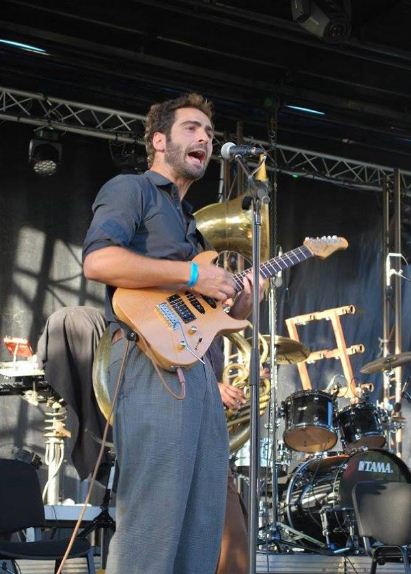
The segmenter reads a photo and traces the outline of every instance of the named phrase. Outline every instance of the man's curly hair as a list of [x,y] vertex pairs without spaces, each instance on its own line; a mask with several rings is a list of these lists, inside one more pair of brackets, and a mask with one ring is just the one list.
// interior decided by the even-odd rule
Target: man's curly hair
[[175,112],[177,109],[190,107],[199,109],[212,121],[213,114],[212,103],[206,100],[202,95],[195,93],[188,93],[180,97],[162,102],[151,106],[146,118],[146,122],[144,139],[147,153],[147,162],[149,167],[153,165],[155,151],[152,143],[153,137],[156,132],[164,133],[169,140],[172,126],[175,120]]

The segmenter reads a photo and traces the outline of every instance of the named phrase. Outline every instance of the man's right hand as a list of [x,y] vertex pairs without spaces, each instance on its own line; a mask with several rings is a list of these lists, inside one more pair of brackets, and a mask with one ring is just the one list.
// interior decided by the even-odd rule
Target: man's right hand
[[212,264],[208,265],[199,264],[199,273],[198,280],[195,286],[192,290],[199,293],[223,302],[231,298],[235,295],[235,283],[232,274],[225,270]]
[[244,390],[229,384],[225,383],[218,383],[219,389],[223,403],[226,407],[236,412],[241,406],[246,404],[247,401],[244,394]]

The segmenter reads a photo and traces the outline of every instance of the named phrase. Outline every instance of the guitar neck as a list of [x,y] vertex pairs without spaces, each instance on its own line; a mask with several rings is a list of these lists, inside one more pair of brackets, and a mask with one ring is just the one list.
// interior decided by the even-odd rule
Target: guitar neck
[[[283,255],[274,257],[260,265],[259,269],[261,276],[265,279],[271,278],[278,273],[295,265],[313,256],[313,253],[305,246],[304,245],[287,252]],[[250,271],[250,269],[246,270],[233,276],[236,287],[235,289],[237,293],[241,292],[244,288],[243,279]]]

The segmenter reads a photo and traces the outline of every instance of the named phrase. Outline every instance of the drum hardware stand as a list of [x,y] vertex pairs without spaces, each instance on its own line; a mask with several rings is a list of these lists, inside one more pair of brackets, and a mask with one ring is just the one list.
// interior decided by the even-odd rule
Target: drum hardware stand
[[316,545],[321,549],[326,549],[326,543],[319,540],[293,528],[283,523],[278,522],[276,526],[278,532],[284,531],[285,534],[290,534],[288,541],[286,537],[281,536],[281,540],[274,537],[271,540],[277,544],[281,544],[285,546],[298,547],[298,540],[305,540]]
[[[324,536],[326,540],[326,545],[329,551],[332,555],[341,554],[349,551],[352,549],[352,545],[347,546],[340,548],[335,549],[333,544],[330,539],[332,532],[329,527],[328,513],[333,513],[339,509],[331,506],[325,506],[319,511],[322,527],[322,531]],[[352,539],[353,529],[353,525],[351,519],[349,528],[350,534],[350,539]]]
[[322,532],[326,540],[326,544],[327,548],[331,550],[332,548],[330,537],[331,532],[329,528],[329,522],[328,518],[327,513],[332,511],[332,508],[328,506],[324,506],[319,512],[322,526]]

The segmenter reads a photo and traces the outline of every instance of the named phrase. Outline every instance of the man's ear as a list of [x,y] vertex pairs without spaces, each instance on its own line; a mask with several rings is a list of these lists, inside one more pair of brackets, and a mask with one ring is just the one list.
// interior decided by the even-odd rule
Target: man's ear
[[153,136],[153,146],[155,151],[165,152],[166,140],[166,135],[160,132],[155,132]]

